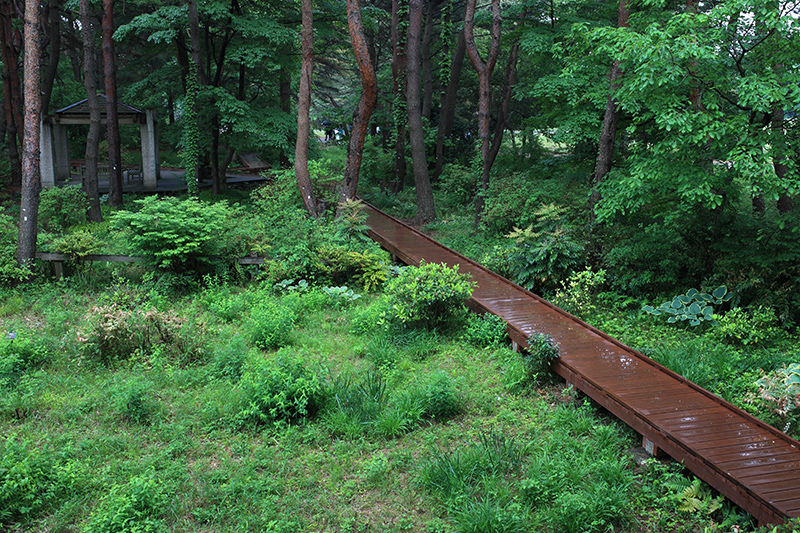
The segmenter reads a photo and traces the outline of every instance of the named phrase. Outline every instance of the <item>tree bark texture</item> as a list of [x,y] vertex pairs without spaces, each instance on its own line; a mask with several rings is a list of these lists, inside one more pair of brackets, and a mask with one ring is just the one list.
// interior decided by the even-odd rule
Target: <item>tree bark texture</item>
[[493,22],[492,26],[490,50],[486,61],[481,58],[474,39],[474,18],[476,6],[476,0],[467,0],[464,28],[466,49],[472,63],[478,74],[479,82],[479,106],[478,111],[479,133],[479,139],[483,164],[482,176],[477,188],[476,201],[476,214],[475,223],[476,227],[480,222],[484,208],[485,202],[482,194],[488,187],[491,168],[489,155],[490,149],[490,128],[491,86],[490,79],[498,58],[500,43],[501,21],[499,0],[492,0]]
[[459,32],[456,47],[451,64],[450,73],[447,88],[442,97],[442,101],[440,109],[435,154],[435,164],[433,174],[433,179],[437,179],[441,175],[444,162],[444,146],[445,140],[451,136],[455,113],[457,93],[466,49],[464,29]]
[[102,216],[100,208],[98,183],[97,160],[98,147],[101,127],[101,113],[97,96],[95,77],[95,59],[93,27],[89,11],[89,0],[80,0],[81,33],[83,38],[84,56],[84,83],[90,115],[90,123],[86,143],[85,159],[86,163],[86,171],[83,181],[83,188],[89,199],[90,205],[88,212],[88,219],[94,222],[102,222]]
[[429,120],[431,119],[433,95],[433,77],[431,59],[431,43],[436,13],[436,9],[440,0],[429,0],[427,6],[425,21],[425,29],[422,37],[421,50],[421,72],[423,92],[422,105],[422,116]]
[[349,33],[354,52],[361,76],[362,90],[358,104],[353,114],[352,129],[348,146],[344,175],[339,197],[340,202],[355,198],[366,135],[368,131],[369,121],[377,100],[377,80],[364,32],[360,8],[358,0],[346,0]]
[[407,82],[406,86],[409,138],[412,160],[412,165],[416,190],[417,212],[415,222],[419,224],[428,223],[435,219],[435,210],[432,190],[428,173],[424,141],[424,132],[422,118],[420,98],[420,77],[421,57],[420,52],[422,21],[422,0],[409,0],[409,12]]
[[107,125],[107,135],[109,155],[109,205],[116,207],[122,206],[123,201],[122,192],[123,186],[120,135],[117,102],[116,58],[113,43],[114,23],[113,14],[115,0],[103,0],[102,37],[102,43],[104,66]]
[[502,143],[511,101],[512,91],[515,81],[519,47],[519,39],[517,37],[510,48],[501,103],[496,121],[494,134],[489,152],[489,167],[491,167],[496,159]]
[[301,71],[299,83],[298,104],[297,133],[295,148],[294,170],[304,205],[309,215],[314,218],[318,216],[316,199],[311,181],[308,165],[308,155],[310,131],[310,117],[311,91],[313,71],[313,0],[302,0],[301,4],[302,16],[301,42],[302,58]]
[[405,120],[400,120],[401,110],[396,106],[402,106],[405,101],[406,65],[406,55],[405,45],[401,42],[400,29],[400,0],[392,0],[392,7],[391,32],[393,45],[392,68],[394,105],[393,114],[396,129],[394,177],[398,184],[397,191],[402,190],[405,184],[406,168],[405,146],[406,142],[406,127]]
[[2,50],[3,74],[3,101],[8,139],[7,144],[11,169],[11,187],[16,188],[22,187],[22,160],[20,149],[23,141],[22,90],[20,84],[18,68],[18,62],[21,40],[19,31],[13,28],[11,19],[15,18],[14,9],[11,0],[1,0],[0,5],[0,46]]
[[[597,161],[592,181],[593,187],[590,197],[590,217],[594,220],[594,208],[600,200],[601,196],[597,188],[603,181],[612,168],[613,162],[613,155],[618,118],[618,109],[613,97],[613,92],[618,86],[618,79],[622,73],[619,61],[615,60],[609,72],[609,91],[599,143]],[[630,11],[626,0],[620,0],[618,12],[618,27],[625,27],[629,26]]]
[[49,35],[50,51],[46,69],[42,81],[42,106],[41,111],[44,116],[49,115],[50,100],[55,79],[57,75],[58,66],[61,53],[61,1],[57,0],[52,0],[48,3],[47,10],[47,32]]
[[24,125],[22,171],[22,184],[17,254],[17,262],[20,267],[29,268],[35,257],[38,226],[39,193],[41,189],[40,166],[40,136],[41,118],[40,67],[41,51],[40,47],[41,31],[41,21],[40,2],[36,0],[25,0],[24,29]]

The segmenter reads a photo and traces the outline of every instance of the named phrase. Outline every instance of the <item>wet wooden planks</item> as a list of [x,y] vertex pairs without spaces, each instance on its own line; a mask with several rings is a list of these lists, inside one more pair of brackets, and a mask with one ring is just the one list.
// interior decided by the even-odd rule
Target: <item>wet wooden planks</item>
[[477,284],[469,307],[480,312],[490,312],[506,319],[510,338],[523,348],[532,334],[539,333],[550,335],[559,346],[560,358],[554,365],[555,371],[671,456],[755,517],[761,523],[783,523],[787,518],[800,517],[800,443],[549,303],[367,204],[369,235],[406,264],[418,265],[420,261],[444,263],[472,276]]

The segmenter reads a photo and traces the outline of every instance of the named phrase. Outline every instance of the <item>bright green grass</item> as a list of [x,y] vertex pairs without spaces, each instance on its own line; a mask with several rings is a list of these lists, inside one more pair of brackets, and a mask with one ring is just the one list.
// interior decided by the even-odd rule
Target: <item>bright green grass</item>
[[[345,432],[335,422],[335,410],[327,407],[314,418],[293,423],[255,424],[237,419],[243,400],[235,368],[240,355],[245,372],[252,358],[274,358],[277,352],[256,350],[241,332],[248,320],[248,308],[218,316],[192,298],[159,298],[176,313],[206,327],[196,330],[206,353],[187,365],[159,350],[104,365],[85,353],[76,332],[86,327],[84,315],[95,305],[115,301],[148,309],[147,296],[123,284],[106,293],[76,291],[68,283],[21,291],[18,311],[0,318],[0,331],[14,330],[31,336],[47,350],[46,362],[24,371],[0,402],[0,457],[19,444],[44,467],[27,477],[24,492],[47,495],[23,512],[1,518],[8,531],[111,531],[129,515],[143,531],[280,531],[376,531],[675,531],[718,531],[726,516],[720,511],[709,517],[678,513],[675,495],[657,485],[658,475],[635,468],[625,450],[638,444],[638,436],[571,392],[562,393],[563,383],[515,385],[513,394],[503,383],[511,356],[506,348],[479,348],[457,340],[458,332],[397,334],[384,337],[358,323],[373,302],[367,296],[346,310],[332,310],[312,298],[305,306],[291,302],[301,312],[283,349],[302,356],[306,364],[324,366],[326,383],[346,374],[370,391],[368,375],[379,375],[385,396]],[[454,414],[438,417],[408,408],[415,396],[425,406],[436,399],[449,406],[452,393],[456,399]],[[409,423],[398,431],[388,431],[386,417],[392,408],[404,408]],[[264,297],[256,288],[220,292],[249,301]],[[374,359],[369,347],[381,339],[394,356]],[[451,476],[444,468],[449,463],[464,467]],[[437,488],[445,482],[453,486],[444,494]],[[0,482],[0,499],[11,490]]]

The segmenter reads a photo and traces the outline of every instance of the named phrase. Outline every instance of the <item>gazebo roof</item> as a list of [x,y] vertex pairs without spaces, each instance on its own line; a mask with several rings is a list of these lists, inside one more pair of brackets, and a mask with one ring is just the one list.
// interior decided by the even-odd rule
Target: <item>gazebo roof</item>
[[[87,98],[80,101],[55,111],[54,116],[55,121],[62,124],[89,124],[90,111]],[[128,105],[117,100],[117,110],[119,123],[124,124],[137,124],[142,123],[146,120],[146,116],[145,112]],[[107,99],[104,94],[98,94],[97,97],[101,113],[101,120],[106,120]]]

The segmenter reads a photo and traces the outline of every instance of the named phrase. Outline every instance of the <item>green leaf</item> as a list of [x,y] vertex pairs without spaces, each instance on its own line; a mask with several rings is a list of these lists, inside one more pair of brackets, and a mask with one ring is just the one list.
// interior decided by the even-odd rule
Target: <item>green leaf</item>
[[690,298],[695,298],[695,296],[700,292],[693,288],[687,291],[686,296]]
[[677,298],[674,298],[671,304],[671,308],[678,309],[684,307],[684,303],[680,300],[680,297],[675,297]]
[[674,316],[668,319],[668,323],[673,323],[677,322],[678,318]]
[[688,296],[684,295],[680,295],[676,297],[681,303],[685,305],[690,303],[692,300],[692,298]]
[[723,285],[714,290],[712,294],[716,298],[721,300],[722,299],[726,296],[727,290],[727,286]]
[[690,325],[695,326],[700,324],[701,320],[697,319],[693,319],[690,321]]
[[692,302],[692,303],[689,308],[689,313],[692,314],[696,315],[701,313],[702,309],[700,305],[696,302]]

